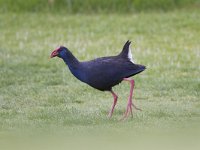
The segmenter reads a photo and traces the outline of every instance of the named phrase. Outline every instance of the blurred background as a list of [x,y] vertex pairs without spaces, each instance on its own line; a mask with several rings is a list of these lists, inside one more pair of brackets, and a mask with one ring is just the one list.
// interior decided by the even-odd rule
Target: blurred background
[[145,11],[159,11],[157,10],[163,11],[167,11],[176,9],[180,9],[184,8],[189,9],[198,9],[200,4],[199,5],[199,0],[150,0],[152,1],[144,0],[107,0],[109,1],[101,0],[63,0],[26,0],[28,1],[20,0],[0,0],[1,10],[3,12],[11,11],[18,12],[52,12],[75,13],[129,13]]
[[[154,150],[158,139],[164,135],[166,140],[161,141],[161,148],[166,148],[167,142],[179,144],[186,143],[182,147],[187,148],[189,142],[193,148],[199,148],[198,142],[194,143],[199,138],[200,112],[200,0],[0,0],[0,139],[19,135],[23,137],[45,134],[64,136],[64,148],[71,142],[78,147],[82,146],[76,144],[77,140],[69,140],[73,136],[83,137],[87,136],[92,139],[90,135],[98,135],[107,142],[112,141],[113,145],[109,142],[111,148],[116,148],[115,143],[122,144],[122,148],[127,146],[131,148],[136,144],[135,139],[137,139],[138,146],[148,147],[143,140],[148,141]],[[136,62],[147,66],[147,70],[134,77],[135,81],[134,101],[143,111],[134,111],[134,117],[122,122],[119,121],[125,111],[129,90],[129,84],[123,83],[113,88],[118,95],[119,99],[112,119],[108,120],[107,115],[113,101],[110,93],[98,91],[77,80],[59,58],[49,59],[50,54],[57,46],[64,45],[81,61],[88,60],[103,56],[117,55],[127,40],[131,40],[133,57]],[[174,137],[185,140],[175,142]],[[154,142],[149,141],[152,137],[156,137]],[[102,147],[96,145],[93,147]],[[52,140],[52,144],[56,141]]]

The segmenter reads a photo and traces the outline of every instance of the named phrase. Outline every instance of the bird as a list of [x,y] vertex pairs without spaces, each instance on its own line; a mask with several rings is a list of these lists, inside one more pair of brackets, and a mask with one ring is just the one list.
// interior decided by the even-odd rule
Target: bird
[[72,53],[69,49],[63,46],[60,46],[53,51],[52,52],[50,56],[50,58],[58,57],[61,58],[68,67],[72,74],[79,80],[98,90],[103,91],[108,91],[112,94],[113,98],[113,103],[111,108],[108,114],[108,117],[111,118],[113,114],[118,98],[117,94],[114,92],[112,88],[116,85],[117,85],[123,81],[128,81],[130,84],[130,93],[129,95],[125,113],[124,112],[123,118],[127,118],[130,114],[133,118],[133,114],[132,109],[134,108],[137,110],[142,110],[139,108],[135,106],[137,105],[134,104],[132,99],[135,82],[131,77],[145,70],[146,66],[139,64],[134,63],[130,47],[131,41],[128,40],[124,45],[121,52],[117,55],[113,56],[103,57],[98,58],[88,61],[79,61]]

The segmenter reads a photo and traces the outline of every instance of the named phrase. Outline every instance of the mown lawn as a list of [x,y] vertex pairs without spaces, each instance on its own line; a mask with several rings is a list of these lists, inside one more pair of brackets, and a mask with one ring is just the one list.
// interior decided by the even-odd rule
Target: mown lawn
[[[43,13],[39,14],[35,13],[16,14],[12,13],[0,14],[0,123],[0,136],[8,133],[39,130],[48,132],[53,131],[72,134],[100,132],[102,131],[120,133],[128,132],[131,133],[142,133],[156,129],[163,131],[167,131],[173,129],[182,129],[187,132],[190,129],[199,129],[200,121],[200,28],[200,11],[187,12],[178,11],[163,13],[144,13],[128,15],[119,15],[115,14],[105,15],[74,15],[54,14]],[[132,42],[132,52],[136,62],[147,66],[147,70],[140,74],[134,77],[136,84],[134,95],[134,99],[139,107],[144,110],[141,112],[135,111],[134,118],[121,122],[119,120],[124,113],[129,92],[129,85],[125,82],[114,88],[119,97],[118,103],[112,119],[107,119],[107,113],[111,106],[113,100],[111,94],[107,92],[100,92],[82,83],[72,76],[68,69],[60,59],[49,59],[51,51],[60,45],[64,45],[70,49],[79,60],[87,60],[103,56],[119,54],[123,45],[129,38]]]

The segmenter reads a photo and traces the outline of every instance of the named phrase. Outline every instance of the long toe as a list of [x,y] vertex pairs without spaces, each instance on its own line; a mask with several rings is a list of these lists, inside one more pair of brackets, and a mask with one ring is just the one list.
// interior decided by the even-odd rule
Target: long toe
[[120,120],[124,120],[128,118],[130,111],[130,107],[128,105],[126,111],[123,116]]
[[132,106],[137,110],[142,111],[142,109],[137,107],[136,105],[132,103]]

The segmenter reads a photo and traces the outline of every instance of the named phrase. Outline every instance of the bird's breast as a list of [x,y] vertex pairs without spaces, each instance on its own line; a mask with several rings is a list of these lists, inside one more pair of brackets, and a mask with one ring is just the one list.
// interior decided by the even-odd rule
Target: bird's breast
[[85,71],[79,67],[75,67],[69,66],[68,65],[69,69],[74,76],[78,79],[83,82],[86,82],[87,81],[87,77]]

